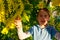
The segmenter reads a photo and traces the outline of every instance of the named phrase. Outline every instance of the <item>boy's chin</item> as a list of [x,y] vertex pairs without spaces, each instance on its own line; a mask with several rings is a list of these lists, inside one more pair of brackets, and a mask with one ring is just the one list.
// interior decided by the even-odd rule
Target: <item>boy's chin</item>
[[47,23],[41,23],[41,25],[47,25]]

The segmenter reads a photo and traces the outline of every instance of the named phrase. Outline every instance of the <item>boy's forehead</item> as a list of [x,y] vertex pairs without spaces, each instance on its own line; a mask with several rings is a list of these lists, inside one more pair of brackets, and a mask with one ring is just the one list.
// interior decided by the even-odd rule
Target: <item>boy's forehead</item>
[[43,11],[45,10],[41,10],[39,11]]
[[46,11],[42,10],[40,10],[38,14],[48,14]]
[[45,10],[41,10],[38,12],[47,12]]

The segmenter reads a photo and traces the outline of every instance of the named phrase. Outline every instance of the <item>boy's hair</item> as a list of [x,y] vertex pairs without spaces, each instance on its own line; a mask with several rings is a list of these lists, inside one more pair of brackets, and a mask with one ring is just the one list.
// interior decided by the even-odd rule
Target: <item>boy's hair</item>
[[48,14],[50,18],[49,10],[46,8],[40,8],[42,9],[38,9],[37,15],[38,17],[38,13],[42,10],[46,11]]

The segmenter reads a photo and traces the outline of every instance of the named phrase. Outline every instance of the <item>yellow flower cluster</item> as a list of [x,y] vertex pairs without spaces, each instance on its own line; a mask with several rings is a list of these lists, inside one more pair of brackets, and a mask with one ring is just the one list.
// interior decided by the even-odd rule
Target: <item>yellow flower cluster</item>
[[14,29],[15,28],[15,24],[13,23],[12,22],[9,28],[12,29]]
[[0,32],[3,34],[8,34],[8,28],[4,27],[6,28],[2,28],[4,29]]
[[29,22],[29,18],[26,13],[27,12],[24,12],[24,16],[27,21]]
[[0,0],[0,4],[2,1],[3,0]]
[[[2,34],[8,34],[8,32],[10,29],[14,29],[15,27],[14,20],[18,14],[20,17],[20,15],[24,9],[24,6],[22,0],[18,0],[15,1],[17,1],[20,3],[18,4],[17,2],[14,1],[16,0],[7,0],[6,0],[8,4],[8,10],[7,11],[3,8],[5,8],[3,2],[5,1],[1,0],[0,1],[1,2],[0,5],[1,3],[0,10],[0,22],[3,22],[4,23],[5,21],[6,27],[2,29],[4,30],[1,31]],[[5,18],[6,15],[10,13],[7,12],[10,12],[11,14],[12,11],[13,10],[17,11],[14,16],[11,17],[6,19]],[[12,7],[13,5],[13,9],[11,9]],[[17,8],[20,7],[19,9]],[[19,4],[20,6],[18,6]]]
[[0,22],[4,22],[5,20],[5,15],[4,11],[0,11]]
[[52,5],[55,6],[60,6],[60,0],[52,0]]
[[44,2],[42,1],[40,2],[39,2],[38,6],[39,8],[43,8],[44,6]]

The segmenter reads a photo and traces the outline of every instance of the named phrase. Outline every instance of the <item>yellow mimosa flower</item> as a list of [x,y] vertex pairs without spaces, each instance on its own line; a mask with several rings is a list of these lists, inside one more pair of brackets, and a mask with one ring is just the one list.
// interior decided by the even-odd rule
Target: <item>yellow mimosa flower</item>
[[15,28],[15,24],[13,23],[12,22],[9,28],[12,29],[14,29]]
[[39,3],[38,6],[39,8],[43,8],[44,6],[44,2],[43,1]]
[[60,2],[60,0],[52,0],[52,5],[55,6],[59,6]]
[[3,34],[8,34],[8,29],[6,28],[2,28],[4,29],[0,32]]
[[29,22],[29,18],[25,12],[24,11],[24,16],[27,21]]
[[3,1],[1,0],[0,0],[1,3]]

